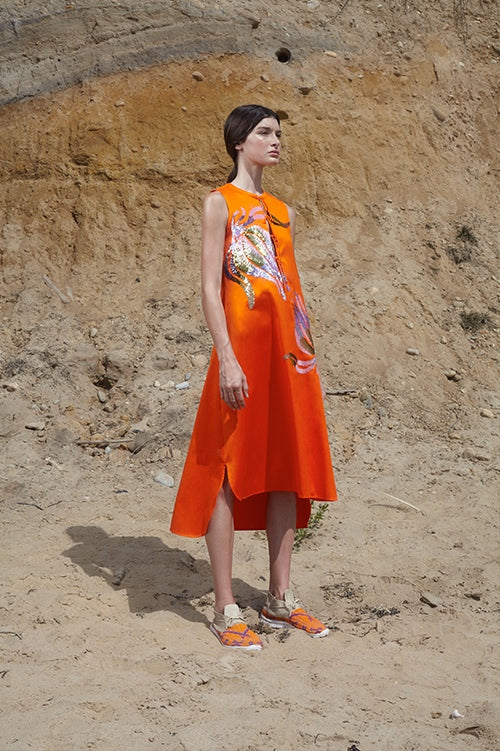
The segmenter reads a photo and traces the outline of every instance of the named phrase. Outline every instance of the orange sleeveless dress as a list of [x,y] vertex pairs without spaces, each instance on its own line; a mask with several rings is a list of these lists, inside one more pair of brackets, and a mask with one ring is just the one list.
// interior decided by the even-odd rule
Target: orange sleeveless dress
[[218,189],[228,205],[228,223],[226,229],[221,293],[231,344],[248,381],[249,395],[244,408],[232,411],[220,397],[217,354],[213,351],[172,516],[171,532],[188,537],[202,537],[206,532],[225,473],[235,497],[234,508],[235,529],[265,529],[267,494],[271,491],[291,491],[297,494],[297,527],[306,527],[310,514],[310,500],[335,501],[336,494],[321,392],[309,322],[303,299],[294,255],[287,208],[283,202],[265,192],[257,195],[227,184]]

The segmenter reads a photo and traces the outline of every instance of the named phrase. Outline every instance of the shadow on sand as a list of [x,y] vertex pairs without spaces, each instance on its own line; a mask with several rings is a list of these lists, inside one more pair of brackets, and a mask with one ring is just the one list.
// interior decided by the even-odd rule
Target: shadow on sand
[[[73,526],[65,530],[75,544],[62,553],[80,567],[88,576],[101,578],[112,590],[126,590],[130,611],[134,613],[147,613],[156,611],[169,610],[192,622],[208,623],[207,619],[200,611],[201,602],[195,603],[213,591],[210,567],[205,559],[196,559],[186,551],[168,547],[159,537],[110,536],[103,528],[95,526]],[[242,607],[250,606],[258,610],[263,600],[263,593],[236,578],[234,585],[236,598]]]

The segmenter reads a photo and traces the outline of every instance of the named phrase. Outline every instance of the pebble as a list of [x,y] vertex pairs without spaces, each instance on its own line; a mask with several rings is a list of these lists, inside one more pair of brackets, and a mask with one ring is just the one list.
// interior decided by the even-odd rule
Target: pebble
[[439,122],[444,122],[446,119],[446,115],[445,115],[439,110],[435,107],[431,105],[431,109],[434,115]]
[[[328,50],[325,50],[324,54],[327,56],[335,58],[338,56],[336,52]],[[347,59],[349,59],[348,57]]]
[[192,74],[192,76],[195,80],[199,81],[203,81],[204,79],[204,77],[202,73],[198,71],[194,71]]
[[260,77],[263,82],[269,82],[270,78],[269,77],[267,74],[261,74],[261,76]]
[[174,486],[174,480],[172,476],[162,470],[154,477],[154,481],[166,487],[170,488]]
[[187,382],[186,380],[175,385],[175,389],[180,390],[182,390],[190,388],[190,384],[188,380]]
[[371,395],[366,391],[362,391],[359,398],[362,403],[366,409],[371,409],[373,405],[373,401]]
[[443,604],[443,600],[439,597],[429,592],[422,592],[420,598],[421,601],[426,604],[433,608],[441,606]]
[[112,585],[117,586],[119,586],[126,574],[126,570],[123,568],[118,568],[120,569],[116,569],[113,573],[113,576],[111,580]]
[[468,447],[464,451],[462,455],[464,459],[468,459],[474,461],[491,461],[491,456],[484,452],[480,450],[473,448]]
[[24,428],[35,431],[42,431],[46,428],[46,423],[41,421],[35,421],[26,424]]
[[8,392],[12,392],[16,391],[19,387],[19,385],[15,382],[6,382],[2,384],[2,388],[6,389]]
[[105,404],[109,401],[109,398],[107,394],[103,391],[99,389],[97,392],[98,399],[100,403]]
[[495,417],[494,413],[490,409],[484,408],[483,407],[480,411],[480,415],[483,417],[489,418],[491,419]]
[[124,100],[117,100],[114,105],[116,107],[121,107],[125,106],[125,104]]
[[89,334],[91,338],[95,338],[98,332],[98,329],[94,327],[93,326],[90,330]]
[[418,356],[420,355],[420,351],[418,349],[409,347],[409,348],[406,349],[406,354],[414,356]]
[[445,375],[447,379],[452,381],[459,382],[462,378],[462,376],[454,369],[449,369],[445,371]]

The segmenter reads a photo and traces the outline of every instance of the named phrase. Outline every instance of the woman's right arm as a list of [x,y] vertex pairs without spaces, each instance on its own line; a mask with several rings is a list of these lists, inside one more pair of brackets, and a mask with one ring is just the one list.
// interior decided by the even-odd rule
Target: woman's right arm
[[240,408],[245,406],[245,400],[248,396],[248,385],[245,375],[236,358],[229,337],[226,318],[221,298],[221,290],[225,235],[228,216],[227,203],[219,192],[210,192],[203,201],[202,228],[201,277],[202,308],[215,346],[219,363],[219,381],[221,398],[232,408]]

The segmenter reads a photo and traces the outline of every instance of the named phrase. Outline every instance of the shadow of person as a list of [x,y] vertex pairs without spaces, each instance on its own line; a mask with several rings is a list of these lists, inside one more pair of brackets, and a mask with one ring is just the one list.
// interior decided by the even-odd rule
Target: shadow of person
[[[141,614],[164,610],[169,610],[192,622],[208,623],[207,619],[198,608],[204,603],[199,601],[212,591],[212,579],[210,567],[206,560],[196,559],[186,551],[168,547],[159,537],[110,536],[103,528],[95,526],[73,526],[65,530],[75,544],[61,553],[80,567],[88,576],[99,577],[114,590],[126,590],[130,612]],[[235,580],[235,593],[241,605],[258,608],[263,598],[262,593],[240,580]]]

